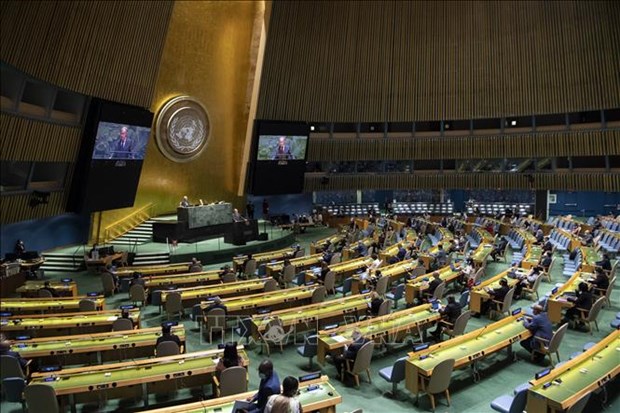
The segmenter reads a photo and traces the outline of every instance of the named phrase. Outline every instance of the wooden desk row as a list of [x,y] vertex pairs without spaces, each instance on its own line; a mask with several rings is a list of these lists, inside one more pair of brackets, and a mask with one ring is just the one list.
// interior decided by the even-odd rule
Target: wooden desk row
[[533,244],[527,244],[527,249],[524,258],[521,263],[521,267],[526,269],[530,269],[538,265],[542,256],[543,251],[542,246]]
[[[412,280],[407,281],[405,288],[405,298],[408,305],[413,305],[416,298],[418,299],[422,298],[423,292],[427,290],[429,286],[429,283],[432,277],[432,272],[420,276]],[[462,273],[460,268],[460,264],[455,264],[453,270],[450,266],[446,266],[434,271],[440,273],[440,279],[447,284],[454,282],[460,277]]]
[[103,310],[105,305],[105,298],[101,296],[92,297],[88,296],[78,296],[74,297],[37,298],[8,298],[0,300],[0,311],[5,312],[10,312],[13,314],[24,314],[42,312],[56,313],[75,312],[79,312],[79,304],[81,300],[91,300],[95,302],[97,310]]
[[587,351],[561,365],[554,368],[546,376],[530,381],[532,387],[528,390],[527,407],[527,412],[563,412],[571,407],[587,394],[600,388],[616,378],[620,372],[620,330],[615,330]]
[[[290,263],[295,267],[295,272],[298,273],[320,265],[323,260],[323,254],[315,254],[298,258],[290,259]],[[284,266],[284,260],[281,261],[277,261],[266,265],[266,275],[272,277],[278,277],[282,273]]]
[[379,317],[367,319],[356,323],[349,324],[333,329],[325,331],[319,331],[317,354],[317,359],[320,364],[325,365],[325,356],[332,351],[340,351],[344,346],[352,343],[352,334],[355,329],[359,329],[366,338],[376,342],[385,344],[398,343],[409,337],[418,337],[422,340],[426,329],[437,322],[441,317],[439,313],[431,310],[429,303]]
[[[218,269],[192,273],[186,272],[176,274],[154,275],[147,275],[143,277],[145,284],[145,288],[153,290],[170,286],[182,287],[201,286],[211,284],[216,284],[222,282],[219,273],[222,271]],[[120,284],[120,290],[123,292],[129,292],[132,276],[128,276],[119,278]]]
[[[218,349],[182,354],[173,356],[131,361],[126,362],[81,368],[64,369],[53,373],[33,373],[30,384],[45,384],[53,387],[56,393],[61,399],[62,405],[67,403],[74,409],[76,403],[81,403],[97,400],[103,395],[107,399],[131,396],[143,396],[144,405],[148,407],[148,394],[152,393],[161,394],[169,393],[179,388],[200,387],[210,383],[223,350]],[[249,360],[241,345],[238,351],[243,360],[243,366],[249,366]]]
[[241,281],[209,285],[205,286],[181,288],[154,291],[152,295],[152,305],[165,305],[168,295],[175,292],[180,293],[183,305],[183,307],[188,308],[208,298],[217,296],[222,297],[232,297],[245,295],[264,291],[266,283],[273,279],[269,277]]
[[[16,341],[11,341],[11,350],[19,353],[24,359],[35,359],[46,365],[100,364],[105,362],[153,356],[155,354],[156,342],[161,335],[161,327],[138,329],[123,331],[40,338]],[[177,335],[183,345],[185,342],[185,330],[183,325],[172,326],[172,333]]]
[[[304,286],[275,291],[229,298],[223,299],[222,303],[226,306],[228,315],[253,315],[266,308],[272,310],[295,307],[310,303],[315,292],[315,290],[320,289],[324,290],[323,286],[316,284]],[[202,301],[201,304],[203,311],[209,308],[213,301]]]
[[[268,263],[272,261],[280,261],[286,258],[294,258],[296,252],[295,248],[290,247],[282,249],[266,252],[265,253],[253,254],[253,259],[257,262],[257,267],[263,264]],[[243,264],[243,262],[247,259],[247,255],[243,255],[234,257],[233,262],[233,271],[239,271]]]
[[143,276],[151,275],[174,274],[187,273],[191,262],[182,262],[180,263],[174,263],[162,265],[134,266],[125,267],[118,269],[115,273],[119,278],[126,277],[132,277],[134,272],[139,272],[143,274]]
[[[372,264],[373,260],[371,257],[360,257],[355,259],[335,264],[330,265],[329,269],[335,273],[336,280],[336,284],[341,284],[344,279],[349,276],[361,270],[365,270]],[[306,271],[305,282],[310,282],[316,279],[315,274],[311,271]]]
[[578,289],[578,285],[582,282],[594,277],[594,274],[578,271],[573,274],[564,284],[551,294],[547,301],[547,310],[549,319],[553,323],[559,323],[562,318],[562,313],[564,309],[572,307],[573,303],[567,299],[569,296],[575,296]]
[[470,293],[470,301],[469,306],[472,313],[479,314],[481,311],[483,303],[491,298],[489,293],[485,290],[488,288],[492,289],[499,288],[501,280],[505,278],[508,283],[508,287],[511,288],[520,280],[508,276],[512,270],[517,275],[526,275],[529,271],[519,268],[507,268],[507,269],[471,288]]
[[[318,379],[300,383],[299,390],[299,395],[295,397],[300,403],[304,412],[335,413],[337,405],[342,402],[342,398],[330,382],[327,376],[322,376]],[[143,413],[233,413],[234,403],[238,400],[245,400],[254,395],[257,391],[253,391],[244,393],[208,400],[145,411]]]
[[286,333],[296,333],[309,330],[321,330],[325,325],[345,321],[352,322],[356,322],[359,316],[365,314],[369,304],[369,294],[358,294],[339,299],[276,311],[273,311],[267,314],[253,315],[252,320],[252,334],[254,338],[258,340],[265,331],[269,323],[277,318],[281,321]]
[[531,332],[523,326],[522,313],[519,313],[465,334],[431,346],[421,351],[409,353],[409,358],[406,362],[406,386],[412,393],[417,394],[423,379],[431,376],[434,368],[442,361],[448,359],[455,359],[454,369],[459,369],[469,365],[473,366],[474,381],[478,379],[477,362],[482,359],[505,349],[511,350],[512,344],[531,337]]
[[[54,281],[50,280],[50,287],[54,289],[60,296],[65,296],[74,297],[78,295],[77,283],[73,281],[69,281],[65,282],[61,281]],[[30,280],[32,281],[27,281],[21,286],[16,289],[16,292],[21,294],[22,297],[31,297],[35,298],[38,297],[39,290],[43,288],[45,281],[37,280]]]
[[328,242],[332,245],[334,245],[342,241],[346,237],[346,233],[337,233],[337,234],[329,236],[311,243],[310,246],[310,254],[322,253]]
[[[17,336],[24,335],[35,337],[45,337],[54,336],[106,332],[111,330],[113,324],[121,315],[121,310],[108,310],[110,311],[86,312],[71,313],[65,314],[27,315],[4,317],[0,318],[0,332],[4,333],[7,338],[13,338]],[[140,313],[139,309],[131,309],[129,315],[137,329],[140,325]]]

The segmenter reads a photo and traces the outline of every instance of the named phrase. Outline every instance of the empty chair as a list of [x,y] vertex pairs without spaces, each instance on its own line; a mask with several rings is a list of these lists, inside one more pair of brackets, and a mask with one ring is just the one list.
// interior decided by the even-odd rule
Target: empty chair
[[97,310],[96,303],[94,300],[86,299],[81,299],[79,302],[79,312],[95,311]]
[[236,282],[237,280],[236,274],[233,272],[228,272],[221,277],[221,279],[223,283],[227,283]]
[[244,275],[246,278],[250,278],[256,275],[257,267],[257,263],[255,259],[251,259],[246,262],[244,269]]
[[540,283],[542,280],[543,276],[539,275],[534,282],[532,286],[533,287],[525,287],[522,289],[522,293],[525,294],[529,295],[530,298],[533,302],[534,298],[534,294],[536,296],[536,300],[540,299],[538,291]]
[[584,309],[580,309],[580,321],[586,324],[591,335],[593,334],[591,326],[591,322],[595,324],[597,331],[599,331],[597,320],[598,315],[605,301],[605,295],[596,300],[589,311]]
[[403,295],[404,295],[405,285],[406,284],[402,283],[396,286],[392,292],[388,293],[385,294],[385,297],[390,300],[394,303],[394,308],[397,308],[398,304],[398,300],[402,299]]
[[469,306],[469,298],[470,292],[471,291],[467,290],[460,295],[459,300],[460,307],[463,309]]
[[281,354],[283,351],[283,345],[287,338],[287,334],[285,333],[283,324],[281,318],[275,317],[270,320],[265,329],[265,333],[261,335],[262,342],[264,343],[267,350],[267,354],[270,355],[270,343],[272,343],[279,346]]
[[201,322],[203,318],[203,314],[201,304],[195,304],[192,308],[190,315],[191,320],[195,322],[196,322],[196,328],[191,330],[194,331],[199,331],[200,329],[200,322]]
[[381,304],[378,311],[377,316],[378,317],[380,317],[385,315],[390,314],[393,303],[390,299],[385,299]]
[[504,298],[502,302],[496,300],[492,300],[492,304],[496,308],[491,308],[490,317],[491,319],[496,314],[501,317],[504,314],[510,314],[510,308],[511,306],[515,289],[513,286],[508,292]]
[[389,277],[381,277],[377,282],[375,289],[376,292],[382,297],[386,295],[389,279]]
[[359,387],[359,374],[365,371],[367,374],[369,383],[371,383],[370,366],[374,345],[374,341],[367,341],[358,351],[354,362],[346,358],[346,367],[343,371],[343,375],[342,379],[344,380],[344,375],[349,374],[353,375],[356,383],[356,387]]
[[281,286],[282,288],[286,288],[294,286],[293,281],[295,277],[296,273],[296,269],[294,265],[288,265],[286,266],[285,266],[282,272],[281,281]]
[[525,409],[527,398],[528,388],[524,388],[519,390],[514,396],[508,395],[503,395],[495,399],[491,403],[491,408],[496,411],[504,413],[522,413]]
[[540,353],[544,355],[549,355],[550,362],[552,366],[555,366],[552,355],[555,353],[559,363],[560,362],[559,347],[569,324],[565,323],[555,332],[549,341],[546,340],[540,337],[536,337],[536,339],[541,345],[537,348],[533,349],[532,354],[532,358],[534,357],[534,353]]
[[204,314],[205,328],[209,337],[209,343],[211,343],[214,330],[215,331],[220,331],[223,335],[225,330],[226,324],[226,311],[222,308],[213,308],[208,311]]
[[57,398],[54,388],[45,384],[28,384],[24,390],[24,395],[27,407],[29,413],[59,413],[59,408]]
[[116,288],[113,276],[109,272],[105,272],[101,274],[101,278],[103,289],[104,294],[105,296],[109,296],[114,295]]
[[26,376],[23,371],[21,367],[20,363],[18,359],[12,356],[8,355],[0,355],[0,380],[11,377],[16,377],[24,379]]
[[303,346],[297,347],[298,354],[309,359],[309,363],[308,368],[311,369],[313,368],[313,359],[317,354],[317,345],[318,335],[311,335],[306,337]]
[[323,302],[325,299],[326,294],[326,290],[324,286],[318,286],[313,292],[311,302],[313,304],[320,303],[318,302]]
[[445,325],[442,329],[441,333],[447,335],[452,338],[463,334],[466,328],[468,322],[471,317],[471,311],[465,311],[456,319],[454,325],[444,320],[440,322]]
[[133,303],[137,305],[137,302],[140,302],[142,306],[143,305],[145,304],[146,300],[146,292],[144,286],[137,284],[130,286],[129,294],[129,298]]
[[162,357],[171,356],[180,354],[180,350],[179,346],[176,342],[172,341],[163,341],[158,344],[156,348],[156,357]]
[[22,411],[25,411],[25,401],[23,398],[23,392],[26,385],[26,380],[21,377],[8,377],[3,379],[2,379],[1,383],[3,392],[5,396],[5,401],[12,403],[22,403]]
[[133,324],[132,320],[123,318],[118,318],[113,322],[112,327],[112,331],[120,331],[133,330]]
[[331,265],[335,264],[340,263],[341,259],[341,253],[334,253],[331,258],[329,265]]
[[[604,291],[604,294],[601,296],[605,298],[604,303],[605,305],[605,303],[609,306],[611,305],[610,301],[611,295],[612,290],[616,281],[616,276],[613,276],[609,282],[608,286]],[[603,292],[599,289],[594,288],[595,292]]]
[[213,380],[215,385],[215,391],[216,397],[223,397],[241,393],[247,392],[248,385],[247,370],[242,366],[235,366],[224,369],[221,373],[219,377],[213,376]]
[[324,283],[323,284],[327,293],[330,294],[334,294],[336,293],[335,284],[335,272],[331,271],[329,271],[326,275],[324,279]]
[[[446,359],[435,366],[427,385],[423,386],[425,392],[430,398],[433,412],[435,409],[435,399],[434,395],[440,393],[445,393],[448,405],[450,407],[450,399],[449,388],[451,377],[455,362],[455,359]],[[420,389],[416,395],[416,406],[418,403]]]
[[405,379],[405,369],[406,361],[409,357],[402,357],[395,361],[395,363],[391,366],[383,368],[379,372],[380,377],[381,377],[390,383],[392,383],[392,389],[391,393],[392,397],[396,397],[398,384]]
[[165,309],[169,319],[171,315],[174,316],[178,316],[183,317],[184,313],[184,310],[182,302],[182,298],[181,293],[174,291],[176,292],[171,292],[166,295]]
[[269,292],[274,291],[278,289],[278,283],[277,281],[273,279],[270,279],[266,281],[264,285],[264,290],[265,292]]
[[353,281],[352,277],[347,277],[343,282],[343,286],[336,287],[336,293],[342,293],[343,297],[345,297],[347,293],[351,292],[352,286],[352,281]]
[[53,297],[52,293],[49,290],[41,289],[39,290],[38,291],[38,297],[43,298],[51,298]]
[[246,344],[249,344],[250,339],[252,335],[253,322],[251,317],[247,317],[240,320],[240,324],[234,329],[237,334],[242,338],[246,338]]

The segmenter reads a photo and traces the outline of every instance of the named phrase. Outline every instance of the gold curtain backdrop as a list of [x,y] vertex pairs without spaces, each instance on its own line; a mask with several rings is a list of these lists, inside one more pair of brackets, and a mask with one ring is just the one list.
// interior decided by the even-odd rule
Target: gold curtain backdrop
[[397,160],[472,159],[499,158],[514,158],[572,156],[599,156],[620,154],[620,130],[615,130],[589,131],[541,132],[533,134],[470,137],[404,138],[382,138],[378,139],[366,138],[311,138],[308,147],[308,161]]
[[264,119],[347,122],[447,120],[571,112],[620,107],[620,1],[387,1],[291,1],[273,2],[257,117]]

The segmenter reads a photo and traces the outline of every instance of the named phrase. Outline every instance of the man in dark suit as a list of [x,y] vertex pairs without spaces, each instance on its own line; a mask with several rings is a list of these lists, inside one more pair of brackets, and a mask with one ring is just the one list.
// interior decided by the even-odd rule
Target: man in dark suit
[[601,268],[606,271],[611,271],[611,262],[608,254],[604,254],[602,260],[595,263],[596,266]]
[[[531,353],[540,347],[540,342],[538,338],[542,339],[548,342],[551,338],[553,336],[552,325],[546,313],[541,305],[536,304],[532,307],[534,316],[530,319],[524,317],[524,325],[533,335],[531,337],[520,342],[521,346]],[[538,363],[544,359],[544,354],[536,352],[534,360]]]
[[378,314],[380,307],[383,302],[383,300],[376,291],[372,291],[370,297],[370,302],[368,303],[369,307],[367,311],[368,315],[376,317]]
[[133,273],[133,277],[131,281],[130,282],[130,287],[134,285],[140,285],[143,287],[145,287],[145,280],[141,277],[141,273],[136,271],[136,272]]
[[[448,304],[443,308],[439,312],[442,318],[441,320],[453,325],[461,313],[461,308],[460,304],[456,301],[454,296],[450,295],[452,296],[448,296]],[[435,337],[439,337],[440,333],[445,325],[439,322],[436,329],[430,333]]]
[[607,288],[608,288],[610,280],[605,273],[600,267],[595,269],[596,274],[594,279],[589,282],[593,287],[598,290],[594,292],[598,295],[604,295]]
[[447,255],[445,250],[444,249],[442,244],[441,243],[438,245],[438,249],[434,256],[437,267],[441,267],[446,265],[447,259]]
[[368,340],[362,334],[360,330],[356,328],[353,332],[352,335],[353,342],[349,345],[344,347],[344,354],[339,354],[333,357],[334,363],[338,371],[339,377],[343,377],[342,372],[347,359],[354,362],[357,356],[358,352],[364,344],[368,342]]
[[54,297],[59,297],[59,295],[57,291],[53,288],[52,288],[50,283],[49,281],[45,281],[44,286],[39,290],[45,290],[50,292],[53,298]]
[[490,254],[493,260],[497,262],[497,257],[500,253],[501,255],[505,249],[507,245],[507,243],[506,239],[502,237],[497,245],[495,245],[491,253]]
[[28,361],[22,358],[18,352],[12,351],[10,349],[11,346],[9,341],[3,336],[0,339],[0,355],[5,356],[9,356],[13,357],[18,360],[20,366],[25,375],[27,373],[27,369]]
[[247,401],[253,403],[253,407],[247,411],[250,413],[262,413],[264,410],[270,396],[280,394],[281,391],[279,378],[276,372],[274,371],[272,362],[269,360],[263,360],[258,367],[258,371],[260,379],[258,392],[253,396],[248,398]]
[[500,280],[500,286],[495,289],[487,289],[488,294],[490,295],[490,299],[483,302],[481,309],[481,313],[486,313],[489,309],[492,303],[491,302],[492,300],[500,302],[503,302],[504,299],[509,290],[508,281],[504,278]]
[[188,268],[188,272],[192,273],[201,272],[202,272],[203,268],[202,264],[195,258],[196,257],[192,258],[191,262]]
[[588,284],[584,282],[581,282],[578,287],[578,291],[577,296],[573,299],[569,298],[568,300],[573,302],[573,306],[567,310],[565,315],[560,324],[563,324],[571,321],[575,318],[580,316],[581,312],[579,309],[587,310],[589,312],[593,304],[593,297],[589,290]]
[[114,159],[133,159],[133,146],[132,142],[128,138],[128,131],[127,127],[122,127],[120,132],[119,137],[114,146],[114,152],[111,158]]
[[162,342],[170,341],[174,342],[178,345],[181,352],[182,354],[182,344],[180,339],[177,335],[172,333],[171,330],[171,325],[167,323],[163,323],[162,326],[162,332],[161,336],[157,339],[156,343],[156,347]]
[[209,312],[210,310],[218,308],[223,309],[226,314],[227,312],[227,307],[222,303],[221,298],[217,296],[213,298],[212,304],[205,308],[204,311],[205,314]]
[[430,282],[428,288],[424,293],[424,294],[427,298],[432,297],[435,292],[436,288],[442,283],[439,272],[434,272],[432,275],[433,279]]
[[278,143],[273,153],[273,160],[285,160],[294,159],[291,149],[290,145],[286,141],[286,137],[282,136],[278,138]]

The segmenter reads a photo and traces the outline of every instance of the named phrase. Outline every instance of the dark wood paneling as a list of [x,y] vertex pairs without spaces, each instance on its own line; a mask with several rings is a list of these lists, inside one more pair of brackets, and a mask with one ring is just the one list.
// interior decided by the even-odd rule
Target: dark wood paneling
[[29,207],[30,194],[10,195],[0,197],[0,223],[4,225],[7,224],[26,220],[39,219],[58,215],[65,212],[66,197],[65,192],[54,192],[50,194],[48,204],[44,205],[39,205],[33,208]]
[[531,184],[525,175],[515,174],[450,174],[442,175],[436,174],[396,174],[386,175],[382,174],[348,175],[330,175],[328,182],[324,183],[322,175],[306,174],[304,188],[306,192],[318,191],[361,190],[369,189],[378,190],[413,189],[486,189],[490,188],[501,189],[541,189],[599,191],[616,192],[620,191],[620,174],[596,173],[552,174],[531,174],[533,180]]
[[599,156],[620,154],[620,130],[597,131],[543,132],[534,134],[468,137],[418,138],[356,139],[349,138],[327,139],[323,138],[311,139],[308,148],[308,161],[396,160],[465,159],[511,158],[570,156]]
[[68,126],[14,116],[4,113],[0,113],[0,156],[1,160],[24,161],[73,162],[75,162],[78,153],[81,139],[81,128]]
[[349,122],[362,121],[397,121],[482,118],[545,113],[559,113],[617,107],[620,103],[620,1],[514,1],[510,2],[456,1],[405,1],[331,2],[283,1],[273,3],[257,117],[264,119]]
[[173,6],[173,1],[3,1],[0,16],[0,58],[28,74],[57,86],[84,94],[143,107],[150,106],[169,19]]

